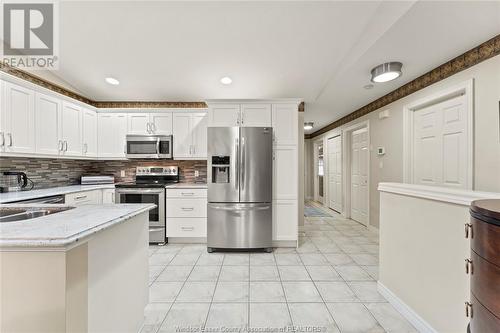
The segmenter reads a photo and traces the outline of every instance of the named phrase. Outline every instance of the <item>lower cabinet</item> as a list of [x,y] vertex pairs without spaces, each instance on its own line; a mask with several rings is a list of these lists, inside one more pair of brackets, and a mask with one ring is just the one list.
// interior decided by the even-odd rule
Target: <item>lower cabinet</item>
[[78,206],[98,204],[102,204],[102,190],[89,190],[91,191],[86,191],[74,193],[69,194],[65,195],[65,204],[72,206]]
[[103,189],[102,192],[102,203],[105,204],[114,204],[115,202],[115,189],[113,188],[111,189]]
[[184,237],[203,238],[207,236],[207,189],[167,189],[166,194],[166,231],[167,237]]
[[298,233],[298,211],[297,200],[273,200],[273,241],[296,241]]

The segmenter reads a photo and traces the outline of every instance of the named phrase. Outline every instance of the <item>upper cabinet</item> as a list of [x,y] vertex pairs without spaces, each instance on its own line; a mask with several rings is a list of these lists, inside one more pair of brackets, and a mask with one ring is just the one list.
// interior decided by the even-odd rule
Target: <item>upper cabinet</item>
[[98,113],[98,133],[97,137],[98,143],[98,157],[106,159],[116,159],[125,158],[125,151],[127,128],[127,114],[123,113]]
[[60,131],[59,127],[62,105],[62,101],[52,96],[36,92],[36,96],[35,105],[36,105],[35,120],[36,148],[36,154],[59,155],[63,149],[63,144],[60,138]]
[[173,153],[174,159],[207,159],[207,113],[187,113],[179,112],[177,113],[173,113]]
[[172,135],[172,113],[168,112],[169,113],[127,113],[127,134],[144,135]]
[[211,104],[209,110],[209,127],[270,127],[272,123],[272,119],[271,104],[259,103],[235,104],[218,103],[214,104]]
[[3,82],[2,87],[2,102],[0,118],[0,147],[1,151],[11,153],[35,153],[35,146],[36,142],[35,137],[35,91],[8,82]]
[[81,107],[75,104],[63,101],[60,125],[61,135],[61,139],[63,146],[63,156],[81,156],[83,147],[82,142],[82,111]]
[[297,145],[298,141],[298,108],[296,104],[272,104],[272,125],[274,133],[274,141],[275,145]]
[[97,139],[98,122],[97,113],[93,111],[86,109],[82,109],[82,131],[83,155],[87,157],[97,157],[98,154]]

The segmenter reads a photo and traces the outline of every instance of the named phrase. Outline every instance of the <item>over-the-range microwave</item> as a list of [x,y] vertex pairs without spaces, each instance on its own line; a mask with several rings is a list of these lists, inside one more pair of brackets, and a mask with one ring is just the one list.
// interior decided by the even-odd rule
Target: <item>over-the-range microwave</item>
[[164,159],[168,159],[172,158],[172,135],[126,135],[126,158]]

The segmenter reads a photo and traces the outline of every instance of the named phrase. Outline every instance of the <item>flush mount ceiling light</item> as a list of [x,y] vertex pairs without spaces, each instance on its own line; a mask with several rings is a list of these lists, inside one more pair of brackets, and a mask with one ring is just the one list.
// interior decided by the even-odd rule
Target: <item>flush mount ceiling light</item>
[[105,80],[108,84],[115,85],[119,85],[120,82],[115,78],[111,77],[106,77]]
[[312,122],[304,122],[304,130],[311,130],[313,127],[314,123]]
[[227,77],[222,77],[220,80],[221,83],[225,85],[228,85],[232,83],[232,79],[231,78],[226,76]]
[[382,64],[377,66],[371,70],[371,81],[377,83],[387,82],[395,79],[399,77],[402,73],[401,68],[402,70],[402,63],[398,62],[390,62]]

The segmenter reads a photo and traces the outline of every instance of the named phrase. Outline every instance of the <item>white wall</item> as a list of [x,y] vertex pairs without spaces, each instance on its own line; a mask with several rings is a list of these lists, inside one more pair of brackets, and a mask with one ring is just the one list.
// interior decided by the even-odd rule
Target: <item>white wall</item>
[[314,178],[313,171],[313,163],[314,165],[313,156],[313,145],[312,140],[306,139],[304,142],[304,170],[305,180],[304,184],[305,188],[305,200],[312,200],[314,195],[313,190],[313,182]]
[[[474,168],[474,190],[500,192],[500,141],[499,126],[500,76],[500,55],[490,59],[413,94],[399,100],[343,126],[345,128],[354,124],[368,119],[370,123],[370,141],[372,150],[370,154],[370,225],[378,228],[379,222],[379,194],[376,187],[379,182],[403,182],[403,107],[417,100],[470,79],[474,79],[474,145],[475,149]],[[378,119],[378,112],[390,109],[390,117],[382,120]],[[383,145],[386,149],[386,156],[378,157],[374,150]],[[331,131],[307,141],[315,141],[320,138],[326,139],[332,135],[333,131]],[[307,175],[312,183],[312,173]],[[307,158],[312,160],[312,155],[306,154]],[[383,167],[379,168],[379,162],[383,162]]]

